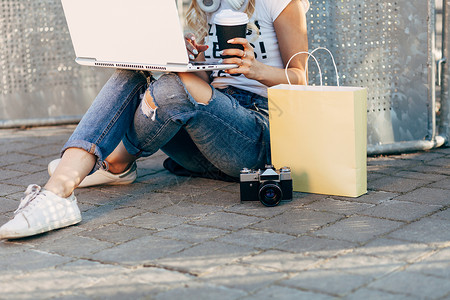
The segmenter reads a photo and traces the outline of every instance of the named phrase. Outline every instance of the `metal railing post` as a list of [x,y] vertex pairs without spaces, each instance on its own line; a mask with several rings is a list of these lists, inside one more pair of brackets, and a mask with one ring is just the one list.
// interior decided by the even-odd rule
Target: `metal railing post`
[[445,62],[440,65],[441,69],[441,78],[437,78],[441,83],[441,113],[440,126],[439,130],[440,134],[446,138],[446,146],[449,146],[450,132],[450,97],[449,93],[450,81],[449,64],[448,60],[450,57],[450,40],[448,36],[450,30],[446,27],[450,24],[450,0],[444,0],[443,7],[442,30],[442,58]]
[[429,0],[428,3],[428,61],[428,81],[429,85],[428,94],[428,99],[429,103],[428,112],[429,116],[428,121],[429,125],[428,132],[428,138],[432,141],[434,141],[436,136],[436,60],[435,56],[436,42],[436,5],[435,0]]

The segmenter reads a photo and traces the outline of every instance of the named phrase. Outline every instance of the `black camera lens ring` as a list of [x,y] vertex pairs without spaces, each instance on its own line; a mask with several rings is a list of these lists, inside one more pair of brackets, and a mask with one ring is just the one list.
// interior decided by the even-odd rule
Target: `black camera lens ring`
[[[278,205],[281,201],[283,197],[283,194],[279,184],[277,182],[269,181],[270,182],[265,182],[260,185],[258,193],[258,197],[261,203],[266,206],[269,207],[273,207]],[[275,191],[275,195],[272,197],[274,200],[269,199],[262,195],[263,192],[269,188],[271,188]]]

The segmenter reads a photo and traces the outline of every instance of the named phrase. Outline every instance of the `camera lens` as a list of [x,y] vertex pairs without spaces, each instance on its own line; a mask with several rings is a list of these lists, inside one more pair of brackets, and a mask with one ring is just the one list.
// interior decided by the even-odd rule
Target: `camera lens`
[[270,207],[278,205],[282,198],[282,193],[281,189],[277,183],[275,182],[268,182],[270,183],[265,183],[261,185],[259,192],[259,198],[260,202],[266,206]]

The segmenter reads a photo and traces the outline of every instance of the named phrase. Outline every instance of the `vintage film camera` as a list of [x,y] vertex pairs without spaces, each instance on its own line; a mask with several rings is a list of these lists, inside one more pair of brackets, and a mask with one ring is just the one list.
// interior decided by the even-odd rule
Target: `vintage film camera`
[[265,170],[252,170],[245,168],[241,170],[240,177],[240,187],[241,201],[259,201],[266,206],[271,207],[278,205],[281,200],[288,200],[292,199],[293,188],[290,168],[286,167],[276,170],[272,165],[266,165]]

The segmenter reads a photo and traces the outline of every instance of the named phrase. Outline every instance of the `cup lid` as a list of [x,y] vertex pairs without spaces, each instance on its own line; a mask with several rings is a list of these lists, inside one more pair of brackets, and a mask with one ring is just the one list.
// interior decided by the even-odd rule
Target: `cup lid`
[[230,9],[225,9],[217,14],[214,19],[214,23],[219,25],[228,26],[233,26],[238,25],[247,24],[249,21],[248,17],[246,13],[234,11]]

